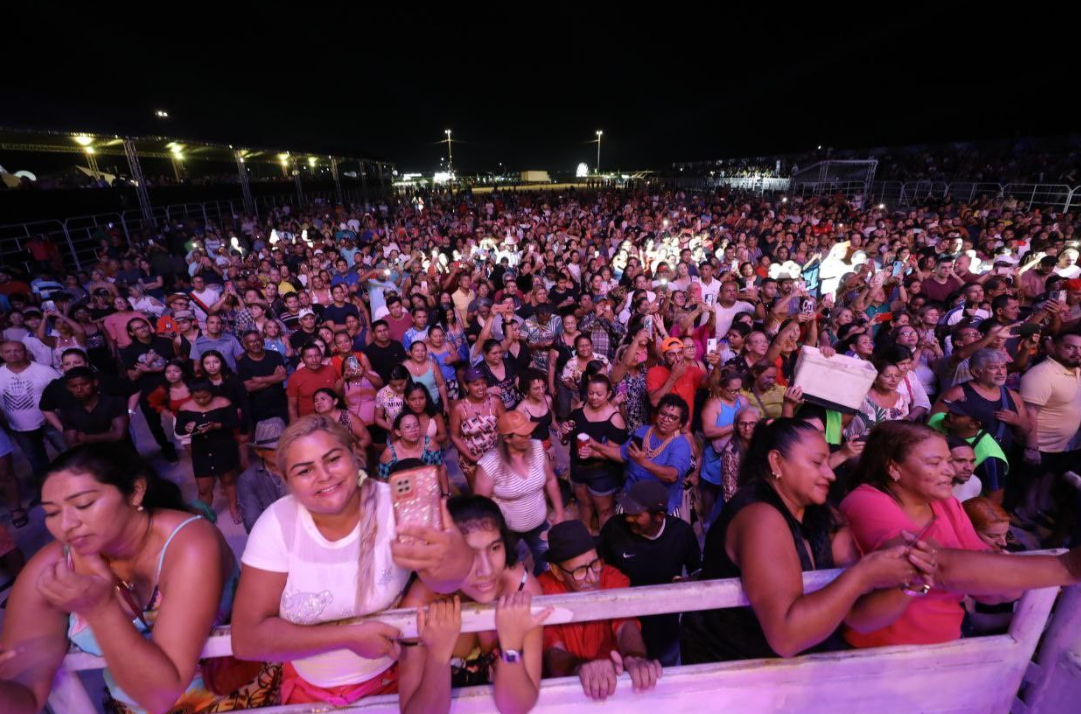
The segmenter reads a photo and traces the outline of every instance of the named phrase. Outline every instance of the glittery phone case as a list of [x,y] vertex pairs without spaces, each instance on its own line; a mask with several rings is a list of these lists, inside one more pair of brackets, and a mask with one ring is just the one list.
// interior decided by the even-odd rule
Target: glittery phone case
[[[428,466],[395,472],[388,478],[397,526],[414,525],[442,529],[441,492],[436,468]],[[398,539],[407,545],[416,541],[410,537],[404,536]]]

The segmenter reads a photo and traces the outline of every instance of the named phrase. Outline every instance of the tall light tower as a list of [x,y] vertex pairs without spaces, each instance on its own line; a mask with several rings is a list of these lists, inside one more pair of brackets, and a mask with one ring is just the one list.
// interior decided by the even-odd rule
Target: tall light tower
[[602,129],[595,132],[597,139],[597,148],[596,169],[596,173],[599,174],[601,140],[603,133]]
[[448,151],[448,172],[453,171],[452,160],[452,148],[451,129],[446,129],[445,131],[447,147]]

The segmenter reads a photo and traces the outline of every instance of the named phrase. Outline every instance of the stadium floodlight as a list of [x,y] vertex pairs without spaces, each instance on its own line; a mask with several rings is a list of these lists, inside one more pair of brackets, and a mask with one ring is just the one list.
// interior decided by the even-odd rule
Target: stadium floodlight
[[73,135],[73,140],[81,146],[88,146],[93,143],[93,138],[89,136],[85,135]]
[[167,112],[163,110],[157,110],[156,109],[155,114],[158,118],[168,118],[169,116]]
[[87,154],[95,154],[96,152],[93,146],[86,146],[85,145],[84,150]]
[[317,158],[315,157],[309,157],[308,160],[309,166],[313,168],[316,166],[317,162]]
[[579,178],[588,177],[589,173],[589,169],[588,165],[584,162],[580,162],[576,168],[576,177]]

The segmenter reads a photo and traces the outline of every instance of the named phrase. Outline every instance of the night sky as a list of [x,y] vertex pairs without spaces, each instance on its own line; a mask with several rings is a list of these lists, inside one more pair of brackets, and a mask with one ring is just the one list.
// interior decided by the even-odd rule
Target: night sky
[[[719,11],[646,12],[628,4],[590,12],[554,11],[550,3],[524,4],[509,12],[465,3],[436,16],[415,5],[394,16],[337,8],[314,11],[314,3],[239,3],[227,14],[222,3],[200,10],[195,2],[178,5],[172,18],[163,5],[133,5],[132,17],[156,16],[137,27],[111,9],[95,15],[30,15],[8,8],[0,48],[6,62],[0,76],[0,125],[127,133],[156,133],[236,144],[374,156],[394,161],[401,171],[432,171],[445,151],[443,129],[453,128],[455,167],[462,171],[538,169],[567,170],[595,159],[594,130],[603,129],[602,168],[630,170],[663,166],[675,161],[806,150],[819,143],[840,148],[904,143],[1051,134],[1076,130],[1076,64],[1066,16],[1058,23],[1043,10],[1016,8],[1007,16],[984,5],[939,3],[923,6],[915,3],[821,4],[799,14],[772,2],[755,13],[718,4]],[[164,124],[152,114],[159,107],[172,115]]]

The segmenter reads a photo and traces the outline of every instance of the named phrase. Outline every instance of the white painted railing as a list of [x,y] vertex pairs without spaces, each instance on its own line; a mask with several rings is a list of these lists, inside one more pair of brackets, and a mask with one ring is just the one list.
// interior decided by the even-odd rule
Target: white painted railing
[[[941,645],[891,647],[802,656],[784,660],[755,660],[668,668],[658,686],[649,693],[634,693],[625,674],[607,708],[621,714],[649,714],[712,711],[811,713],[948,712],[955,714],[1007,714],[1017,702],[1016,696],[1057,596],[1058,588],[1028,591],[1020,602],[1007,635],[968,639]],[[748,604],[738,579],[665,585],[535,598],[535,608],[554,607],[549,624],[742,606]],[[104,667],[102,659],[73,650],[58,675],[48,704],[55,714],[89,714],[96,711],[76,672]],[[598,707],[585,698],[577,678],[545,679],[535,711],[541,714],[566,714],[567,707]],[[493,712],[490,686],[454,690],[451,713]],[[472,604],[463,608],[463,632],[493,631],[494,608]],[[396,696],[368,698],[336,712],[397,712]],[[384,612],[376,619],[399,628],[406,637],[415,636],[415,613],[411,609]],[[202,654],[208,658],[232,652],[227,627],[213,632]],[[304,704],[261,709],[268,714],[311,714],[333,710],[332,706]],[[804,573],[804,589],[809,592],[827,585],[841,570]],[[1070,602],[1081,603],[1081,595]],[[1074,625],[1077,619],[1063,618]]]

